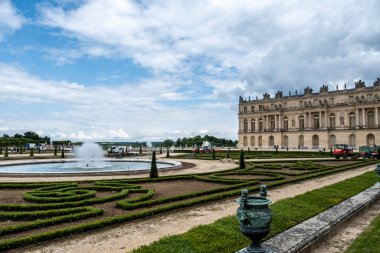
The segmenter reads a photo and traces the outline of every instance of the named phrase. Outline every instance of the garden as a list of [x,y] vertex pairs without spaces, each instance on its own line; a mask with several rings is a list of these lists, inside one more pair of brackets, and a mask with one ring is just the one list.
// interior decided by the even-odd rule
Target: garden
[[[257,190],[260,184],[266,184],[269,188],[298,181],[317,177],[374,164],[371,160],[348,161],[338,160],[320,160],[316,161],[246,162],[244,168],[238,168],[211,173],[203,173],[153,178],[143,178],[87,181],[53,182],[0,183],[0,251],[6,250],[55,239],[107,227],[150,216],[192,206],[238,196],[241,189],[248,188],[251,192]],[[332,201],[328,205],[336,202],[339,198],[331,197]],[[315,212],[319,212],[321,208],[311,209]]]

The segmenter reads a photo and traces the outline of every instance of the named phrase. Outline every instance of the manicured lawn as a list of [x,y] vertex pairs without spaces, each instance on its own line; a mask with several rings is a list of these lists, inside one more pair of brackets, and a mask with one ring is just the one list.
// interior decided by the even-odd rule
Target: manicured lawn
[[353,243],[345,252],[346,253],[379,253],[380,251],[380,215],[373,220],[368,228],[360,234],[358,238],[355,239]]
[[[343,181],[330,186],[315,190],[306,193],[295,197],[282,200],[275,203],[271,206],[273,213],[273,219],[271,227],[271,231],[268,238],[280,233],[301,222],[316,215],[321,212],[358,193],[372,186],[378,180],[374,172],[369,172],[360,176]],[[167,253],[176,252],[196,253],[213,252],[235,252],[249,244],[249,240],[240,234],[237,221],[235,216],[231,216],[221,219],[209,225],[198,226],[183,234],[163,238],[147,246],[143,246],[133,252],[138,253],[163,252]],[[379,229],[380,221],[378,218],[377,229]],[[353,252],[364,252],[354,250]]]

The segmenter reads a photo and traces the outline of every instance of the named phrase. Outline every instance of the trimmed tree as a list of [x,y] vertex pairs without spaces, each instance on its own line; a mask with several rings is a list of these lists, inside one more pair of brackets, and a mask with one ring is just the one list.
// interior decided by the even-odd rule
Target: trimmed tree
[[3,152],[3,147],[0,146],[0,154],[4,153]]
[[212,159],[215,160],[216,159],[215,150],[214,148],[212,151]]
[[160,148],[160,154],[162,154],[162,145]]
[[32,148],[30,148],[30,156],[33,157],[34,155],[34,149]]
[[57,156],[57,151],[58,149],[56,145],[54,148],[54,156]]
[[139,151],[140,155],[142,152],[142,146],[140,146]]
[[242,148],[240,155],[239,164],[239,168],[241,169],[245,169],[244,153],[243,149]]
[[227,154],[227,158],[230,158],[230,148],[228,148]]
[[8,157],[8,147],[5,147],[5,152],[4,157]]
[[248,147],[248,151],[246,152],[250,153],[250,147]]
[[276,145],[276,154],[278,154],[278,145]]
[[64,148],[62,146],[61,158],[65,158]]
[[166,157],[169,158],[170,156],[169,148],[167,148],[167,152]]
[[151,165],[150,174],[150,178],[158,178],[158,173],[156,161],[156,156],[155,151],[153,151]]
[[330,149],[330,155],[332,158],[333,155],[332,146]]

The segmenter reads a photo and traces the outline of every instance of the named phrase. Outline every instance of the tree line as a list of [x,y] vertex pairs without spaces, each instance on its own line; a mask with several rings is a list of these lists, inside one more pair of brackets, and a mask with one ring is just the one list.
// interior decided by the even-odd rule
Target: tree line
[[170,139],[166,139],[162,144],[163,147],[170,147],[174,145],[174,146],[179,147],[193,147],[195,146],[200,147],[205,141],[209,142],[212,146],[223,147],[235,147],[239,141],[235,140],[231,140],[223,138],[219,138],[214,136],[204,135],[206,136],[202,136],[198,135],[194,137],[189,137],[179,138],[175,141],[174,141]]
[[44,136],[46,137],[42,137],[38,135],[38,134],[34,132],[29,131],[22,134],[17,133],[12,136],[11,136],[7,134],[2,134],[4,135],[0,137],[0,146],[17,146],[24,145],[27,143],[43,144],[42,143],[50,144],[50,137]]

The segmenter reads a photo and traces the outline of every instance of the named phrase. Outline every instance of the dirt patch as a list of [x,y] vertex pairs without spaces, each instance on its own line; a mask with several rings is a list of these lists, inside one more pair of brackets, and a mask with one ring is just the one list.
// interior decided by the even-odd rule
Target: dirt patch
[[201,191],[218,188],[224,187],[227,185],[222,184],[207,182],[196,180],[176,180],[174,181],[161,182],[153,183],[143,183],[139,184],[142,188],[147,189],[154,189],[155,193],[154,198],[171,197],[177,195],[184,194],[192,192]]

